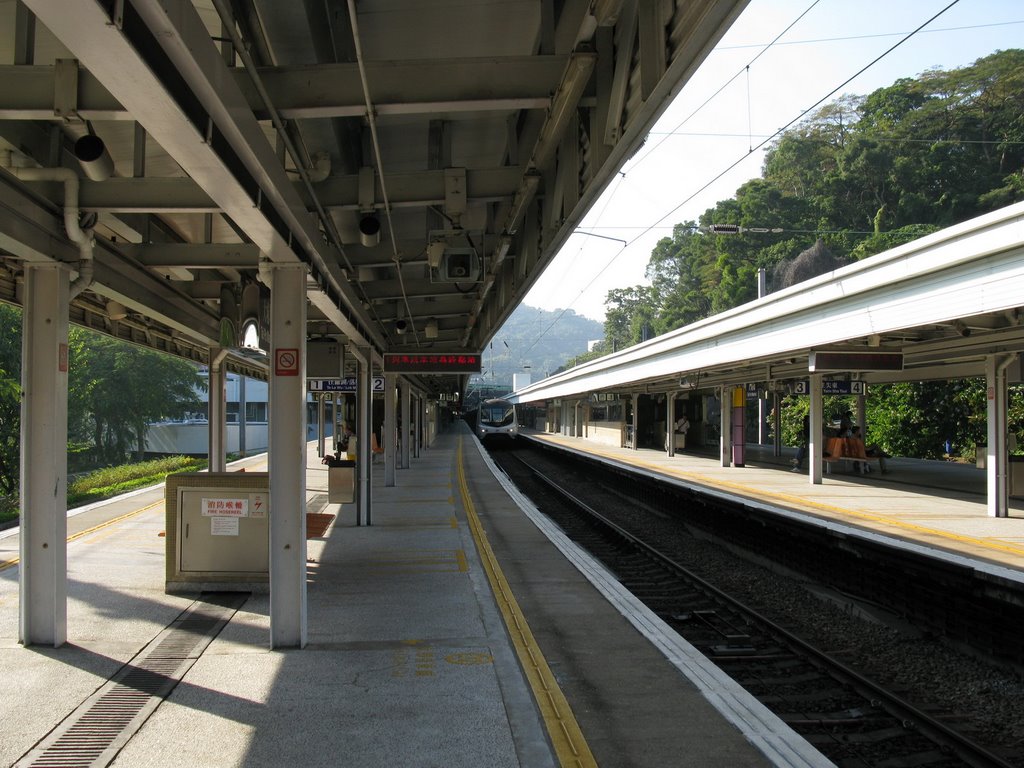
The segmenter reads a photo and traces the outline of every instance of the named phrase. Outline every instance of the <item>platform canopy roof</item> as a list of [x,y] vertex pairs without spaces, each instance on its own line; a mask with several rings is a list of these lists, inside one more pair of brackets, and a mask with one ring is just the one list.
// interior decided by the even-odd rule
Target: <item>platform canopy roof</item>
[[[19,281],[25,262],[58,261],[77,268],[79,253],[63,232],[64,183],[20,176],[17,168],[66,166],[82,179],[75,200],[97,239],[94,282],[73,302],[73,322],[204,362],[211,346],[239,344],[242,321],[264,315],[268,292],[259,279],[259,262],[304,264],[308,270],[309,338],[335,338],[381,359],[385,352],[479,352],[501,326],[668,104],[746,4],[746,0],[465,0],[294,0],[17,0],[0,6],[0,301],[20,302]],[[240,353],[231,357],[233,367],[259,375],[266,362]],[[102,159],[79,167],[98,148],[100,139],[113,162],[105,174]],[[415,378],[426,392],[451,386],[426,374]]]
[[911,381],[984,376],[987,359],[996,355],[1000,364],[1017,361],[1024,346],[1024,204],[1015,204],[801,283],[630,348],[568,370],[515,392],[511,399],[525,403],[558,398],[579,398],[602,392],[674,393],[714,387],[760,384],[780,392],[790,392],[813,372],[828,378],[872,382]]

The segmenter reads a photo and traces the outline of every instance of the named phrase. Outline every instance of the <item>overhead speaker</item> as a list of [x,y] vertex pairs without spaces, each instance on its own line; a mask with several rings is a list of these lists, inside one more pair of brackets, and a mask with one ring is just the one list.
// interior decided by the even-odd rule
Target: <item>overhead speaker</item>
[[453,282],[473,282],[478,279],[479,271],[479,261],[476,251],[470,248],[448,248],[445,253],[441,271],[443,279]]

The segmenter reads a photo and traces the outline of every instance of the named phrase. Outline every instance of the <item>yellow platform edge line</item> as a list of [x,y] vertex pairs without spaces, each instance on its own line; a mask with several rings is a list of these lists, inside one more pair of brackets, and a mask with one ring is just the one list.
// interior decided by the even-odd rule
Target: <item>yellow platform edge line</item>
[[[630,466],[641,467],[671,478],[689,480],[712,489],[727,488],[738,492],[754,500],[775,499],[792,506],[799,511],[808,511],[812,513],[815,509],[887,525],[897,528],[924,534],[1015,555],[1024,555],[1024,548],[1001,542],[964,535],[912,523],[908,523],[879,514],[864,512],[778,492],[771,491],[727,480],[722,480],[686,470],[667,469],[663,466],[639,460],[626,462]],[[594,454],[615,461],[621,460],[620,456],[595,450]]]
[[459,435],[457,454],[457,472],[459,489],[472,535],[480,553],[483,566],[517,654],[531,688],[560,765],[584,768],[596,768],[597,764],[567,701],[549,668],[490,546],[472,501],[466,481],[463,458],[463,440]]
[[[67,537],[66,541],[70,542],[102,529],[108,527],[146,511],[164,503],[165,501],[161,500],[111,519],[105,522],[71,535]],[[20,562],[20,557],[16,557],[9,560],[0,562],[0,572],[16,565]]]

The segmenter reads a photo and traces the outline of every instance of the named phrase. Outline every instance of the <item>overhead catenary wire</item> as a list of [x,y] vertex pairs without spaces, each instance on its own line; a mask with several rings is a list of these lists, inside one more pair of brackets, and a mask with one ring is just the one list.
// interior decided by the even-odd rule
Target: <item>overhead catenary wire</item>
[[[750,156],[755,151],[763,147],[813,111],[847,85],[901,46],[942,15],[958,4],[960,0],[952,1],[902,38],[801,112],[780,128],[766,137],[749,151],[732,162],[654,222],[645,227],[614,255],[610,261],[600,270],[594,274],[584,288],[577,294],[577,298],[585,292],[611,265],[625,251],[646,234],[656,228],[666,219],[722,178]],[[676,131],[739,76],[745,70],[741,70],[720,88],[677,126]],[[564,308],[526,350],[532,349],[572,306],[571,302],[568,307]],[[817,4],[817,0],[809,7],[768,45],[775,45],[777,40]],[[633,167],[650,155],[650,150],[637,160]],[[665,141],[670,131],[651,151]]]

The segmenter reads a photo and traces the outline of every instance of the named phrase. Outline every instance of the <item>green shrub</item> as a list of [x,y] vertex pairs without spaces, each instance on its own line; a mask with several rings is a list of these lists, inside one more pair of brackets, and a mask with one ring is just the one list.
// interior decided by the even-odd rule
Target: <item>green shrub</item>
[[0,525],[16,518],[19,516],[19,499],[15,496],[4,496],[0,495]]
[[198,471],[207,467],[207,460],[183,456],[174,456],[138,463],[105,468],[90,473],[74,481],[68,488],[68,508],[105,499],[123,493],[163,482],[167,474],[181,472]]

